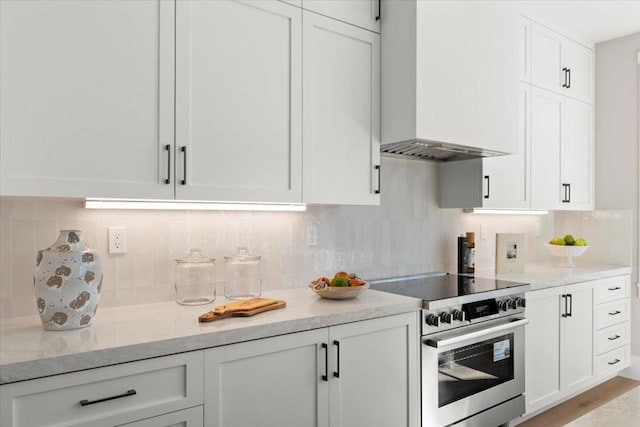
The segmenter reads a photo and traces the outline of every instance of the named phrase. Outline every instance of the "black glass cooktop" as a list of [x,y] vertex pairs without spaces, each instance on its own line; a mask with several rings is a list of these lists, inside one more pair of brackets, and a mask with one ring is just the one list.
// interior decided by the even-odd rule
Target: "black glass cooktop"
[[371,289],[422,299],[426,303],[440,302],[445,303],[449,301],[453,304],[520,293],[526,292],[529,288],[528,284],[518,282],[461,275],[445,274],[447,275],[438,275],[416,276],[374,280],[369,282]]

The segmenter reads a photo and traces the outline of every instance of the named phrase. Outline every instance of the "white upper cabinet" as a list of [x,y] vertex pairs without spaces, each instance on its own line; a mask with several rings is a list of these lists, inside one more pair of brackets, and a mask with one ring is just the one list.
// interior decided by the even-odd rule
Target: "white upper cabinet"
[[556,93],[533,87],[532,91],[531,164],[531,189],[532,207],[536,208],[562,210],[593,210],[594,200],[594,150],[593,127],[593,109],[591,105],[570,99]]
[[532,38],[531,45],[531,83],[536,86],[547,89],[589,103],[593,103],[593,51],[588,48],[565,37],[543,26],[533,23],[531,29]]
[[594,162],[593,109],[592,105],[566,98],[565,103],[562,151],[561,159],[562,163],[561,170],[561,180],[567,190],[566,202],[563,202],[571,209],[593,209],[594,201]]
[[531,114],[531,195],[532,207],[543,209],[560,209],[564,195],[564,188],[561,184],[560,175],[562,153],[561,148],[563,128],[564,97],[556,93],[533,87],[532,91]]
[[0,195],[80,197],[130,197],[173,198],[173,66],[174,12],[173,3],[162,1],[4,1],[0,2],[0,151],[1,162]]
[[349,23],[378,33],[380,32],[380,8],[381,4],[380,0],[302,0],[302,7],[307,10],[313,11],[326,16]]
[[475,207],[505,209],[530,209],[530,142],[531,120],[530,114],[531,96],[530,84],[520,83],[519,90],[518,150],[517,154],[462,161],[446,162],[439,164],[439,207],[444,208],[471,208]]
[[380,204],[380,150],[379,146],[380,124],[380,35],[312,12],[304,11],[303,106],[304,159],[303,174],[303,201],[309,203],[344,204]]
[[435,141],[507,153],[517,152],[518,94],[518,43],[519,16],[515,7],[507,2],[493,2],[489,5],[478,2],[387,1],[382,3],[382,55],[384,59],[382,66],[382,144],[406,141]]
[[301,202],[301,179],[302,150],[301,129],[301,71],[302,9],[277,1],[230,1],[177,1],[176,6],[176,168],[176,199],[284,202]]

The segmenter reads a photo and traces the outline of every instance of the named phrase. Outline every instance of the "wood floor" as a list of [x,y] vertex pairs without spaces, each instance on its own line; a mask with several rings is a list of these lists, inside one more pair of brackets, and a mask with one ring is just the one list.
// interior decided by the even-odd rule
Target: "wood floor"
[[640,381],[617,376],[567,401],[544,412],[518,425],[518,427],[561,427],[582,416],[600,406],[636,387],[640,386]]

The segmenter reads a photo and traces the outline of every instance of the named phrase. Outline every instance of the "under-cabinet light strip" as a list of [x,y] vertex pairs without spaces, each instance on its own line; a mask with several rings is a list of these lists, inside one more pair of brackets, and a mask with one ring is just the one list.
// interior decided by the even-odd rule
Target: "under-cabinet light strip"
[[185,202],[179,201],[159,201],[155,200],[151,201],[125,200],[93,199],[86,199],[84,203],[84,207],[90,209],[113,209],[136,210],[222,210],[245,211],[294,211],[301,212],[306,210],[306,204],[272,204],[250,203]]
[[472,209],[463,209],[464,213],[485,214],[512,215],[544,215],[548,214],[548,210],[523,210],[501,209],[492,209],[474,208]]

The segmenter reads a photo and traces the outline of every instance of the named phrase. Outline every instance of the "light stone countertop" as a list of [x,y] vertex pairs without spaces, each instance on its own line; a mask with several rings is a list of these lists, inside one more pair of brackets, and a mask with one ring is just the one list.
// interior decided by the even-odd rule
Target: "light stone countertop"
[[[199,315],[229,301],[219,297],[213,304],[189,307],[170,302],[108,308],[99,308],[92,325],[87,328],[68,331],[44,331],[37,315],[0,320],[0,384],[110,365],[240,342],[419,310],[421,306],[420,300],[403,296],[368,290],[355,299],[338,301],[322,299],[306,288],[302,288],[264,292],[264,297],[286,300],[288,307],[246,318],[231,318],[209,323],[198,323]],[[527,263],[524,273],[496,274],[491,270],[476,270],[476,276],[518,281],[531,284],[531,289],[535,290],[622,275],[631,274],[631,267],[591,264],[578,265],[571,269],[559,267],[557,263]]]
[[492,270],[476,270],[475,276],[484,277],[515,281],[531,284],[531,291],[543,289],[551,287],[559,286],[623,275],[630,275],[632,271],[631,267],[601,264],[577,264],[572,268],[559,267],[558,262],[542,262],[540,263],[525,263],[525,273],[511,273],[497,274]]
[[92,325],[86,328],[67,331],[46,331],[42,328],[39,317],[33,316],[2,319],[0,323],[0,384],[110,365],[234,343],[414,311],[421,309],[420,300],[392,294],[369,290],[350,300],[323,300],[306,287],[302,288],[264,292],[263,297],[286,300],[287,306],[283,309],[261,313],[251,317],[235,317],[208,323],[199,323],[197,316],[231,301],[218,297],[213,304],[197,306],[182,306],[172,301],[159,303],[98,309]]

